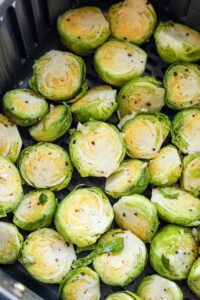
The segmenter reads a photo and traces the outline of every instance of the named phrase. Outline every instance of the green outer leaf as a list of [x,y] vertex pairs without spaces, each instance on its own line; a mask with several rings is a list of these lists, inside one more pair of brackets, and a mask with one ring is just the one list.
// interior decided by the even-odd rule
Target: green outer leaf
[[174,193],[174,194],[168,191],[165,190],[167,189],[161,188],[160,187],[159,191],[165,198],[172,199],[178,199],[179,195],[179,193]]
[[168,258],[166,258],[164,254],[162,254],[161,259],[162,262],[164,266],[167,270],[170,270],[170,262]]
[[0,205],[0,218],[6,217],[6,215],[7,215],[5,210],[3,206]]

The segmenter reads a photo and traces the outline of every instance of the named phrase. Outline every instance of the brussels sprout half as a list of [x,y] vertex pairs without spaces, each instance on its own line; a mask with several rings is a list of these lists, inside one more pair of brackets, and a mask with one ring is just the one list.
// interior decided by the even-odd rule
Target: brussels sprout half
[[94,55],[94,63],[95,69],[101,79],[109,84],[119,87],[134,78],[141,76],[144,71],[146,66],[147,54],[142,49],[135,45],[130,43],[116,40],[110,40],[105,43],[97,49]]
[[18,164],[21,175],[24,181],[29,185],[33,187],[40,188],[48,188],[51,190],[59,191],[67,186],[71,180],[73,169],[68,153],[61,147],[57,145],[50,143],[42,143],[42,142],[35,145],[27,147],[21,153]]
[[23,241],[23,237],[19,232],[16,226],[10,223],[4,222],[0,222],[0,234],[1,238],[0,249],[0,264],[13,264],[20,254],[20,253],[22,246]]
[[16,161],[19,155],[22,145],[22,140],[19,133],[18,128],[7,119],[7,117],[6,117],[1,114],[0,115],[0,155],[9,159],[13,162],[17,162]]
[[200,108],[193,107],[195,108],[189,108],[185,109],[178,113],[176,115],[172,123],[171,133],[172,137],[172,142],[185,154],[192,154],[192,153],[200,151]]
[[183,294],[179,286],[174,282],[155,274],[156,275],[152,275],[144,277],[140,283],[137,289],[137,294],[142,297],[143,300],[157,300],[161,299],[174,300],[182,300],[183,298]]
[[106,121],[113,113],[116,109],[117,108],[116,95],[116,90],[113,89],[109,86],[105,85],[101,85],[92,88],[81,98],[71,106],[71,108],[72,112],[77,120],[81,122],[86,122],[90,120],[90,118],[94,119],[95,120]]
[[157,230],[159,222],[158,220],[157,211],[154,205],[144,196],[135,194],[130,196],[122,197],[118,202],[114,204],[113,208],[115,215],[115,221],[121,228],[131,230],[135,234],[142,240],[145,242],[150,242],[155,234]]
[[102,234],[107,231],[110,227],[114,217],[114,215],[111,204],[105,194],[98,188],[93,187],[91,188],[84,188],[73,191],[59,203],[58,208],[56,212],[55,219],[55,224],[58,231],[62,235],[67,239],[80,247],[83,247],[95,243],[100,236]]
[[96,48],[105,42],[108,38],[110,34],[109,24],[101,11],[98,7],[79,7],[81,8],[72,9],[67,11],[63,14],[58,17],[57,26],[58,31],[60,35],[62,41],[65,46],[70,49],[75,53],[83,56],[91,54]]
[[122,127],[122,131],[124,135],[124,139],[127,153],[130,157],[134,158],[151,159],[157,155],[164,141],[169,133],[171,124],[168,117],[162,113],[156,112],[158,113],[152,113],[142,113],[138,114],[134,117],[125,122]]
[[85,83],[86,66],[82,58],[68,52],[64,52],[56,50],[51,50],[39,58],[35,63],[33,67],[33,75],[30,80],[29,84],[33,90],[39,93],[48,99],[56,101],[69,100],[77,95],[80,91]]
[[17,208],[14,215],[13,222],[19,227],[25,230],[29,231],[33,231],[40,228],[44,227],[48,227],[52,221],[57,205],[57,201],[53,192],[49,190],[36,190],[30,192],[24,196],[24,198]]
[[194,263],[191,269],[187,280],[189,288],[194,292],[197,297],[200,297],[200,256]]
[[144,243],[134,234],[130,230],[112,229],[103,236],[99,241],[100,244],[117,238],[118,237],[122,237],[124,240],[124,247],[122,251],[118,254],[105,253],[97,257],[93,260],[93,264],[94,268],[99,275],[102,281],[108,285],[117,286],[121,286],[126,285],[133,281],[143,270],[146,264],[147,260],[147,251]]
[[12,90],[6,93],[3,98],[3,106],[5,113],[11,121],[17,125],[26,127],[34,124],[38,122],[41,118],[45,116],[48,110],[48,105],[44,98],[37,94],[33,91],[29,89],[15,89],[17,90]]
[[170,224],[164,227],[156,234],[151,243],[150,248],[150,261],[152,266],[160,275],[172,280],[181,280],[187,278],[192,265],[196,258],[198,253],[198,245],[192,233],[192,229]]
[[172,145],[166,145],[168,146],[162,148],[158,153],[156,157],[149,161],[148,169],[150,178],[150,183],[157,186],[169,186],[177,182],[181,175],[182,169],[182,164],[179,153],[178,152],[176,148]]
[[117,292],[106,297],[105,300],[142,300],[142,298],[137,295],[136,294],[131,292],[132,291],[119,291],[121,292]]
[[166,22],[161,22],[157,28],[154,35],[157,49],[158,53],[163,60],[168,63],[173,63],[182,61],[185,62],[197,62],[200,58],[200,33],[184,25],[176,23],[172,21],[168,21]]
[[72,117],[70,109],[67,105],[61,105],[55,106],[51,105],[50,107],[50,111],[40,122],[29,129],[29,131],[31,135],[35,140],[40,142],[45,141],[52,142],[56,140],[65,134],[70,127],[72,122]]
[[84,266],[73,270],[69,272],[61,285],[61,289],[62,297],[63,300],[73,300],[77,299],[88,300],[88,299],[95,300],[100,300],[100,286],[98,274],[89,268]]
[[132,80],[124,85],[120,90],[117,98],[118,106],[118,115],[120,119],[126,115],[130,114],[133,112],[157,112],[161,110],[164,105],[164,99],[165,91],[160,85],[162,84],[153,77],[149,77],[145,76],[146,77],[137,78]]
[[134,194],[141,194],[144,192],[148,185],[149,181],[149,176],[147,168],[147,163],[143,161],[136,159],[130,159],[122,162],[116,171],[109,176],[106,180],[105,185],[105,192],[110,195],[114,198],[119,198],[123,196],[126,196]]
[[112,125],[99,121],[90,121],[82,125],[83,124],[79,123],[76,130],[73,133],[70,138],[69,150],[71,159],[73,164],[76,168],[82,177],[92,176],[99,177],[107,177],[116,170],[123,159],[125,155],[125,149],[123,139],[116,127]]

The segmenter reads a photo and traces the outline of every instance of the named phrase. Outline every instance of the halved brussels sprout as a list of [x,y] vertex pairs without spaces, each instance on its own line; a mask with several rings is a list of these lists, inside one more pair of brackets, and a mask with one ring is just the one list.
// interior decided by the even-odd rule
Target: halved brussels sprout
[[115,220],[119,227],[130,230],[135,234],[142,240],[145,242],[150,242],[155,234],[157,230],[159,222],[158,220],[157,211],[154,205],[144,196],[135,194],[130,196],[122,197],[118,202],[114,204],[113,208],[115,215]]
[[100,300],[100,286],[98,274],[88,267],[84,266],[73,270],[68,273],[61,286],[62,299],[65,300],[76,300],[80,299],[85,300],[91,299],[92,300]]
[[121,292],[117,292],[106,297],[105,300],[142,300],[142,298],[137,295],[136,294],[131,292],[132,291],[119,291]]
[[44,98],[37,94],[33,91],[29,89],[16,89],[8,92],[4,95],[3,100],[3,107],[6,114],[11,121],[17,125],[26,127],[34,124],[38,122],[43,117],[44,117],[48,110],[48,105]]
[[55,224],[58,231],[62,235],[67,239],[80,247],[83,247],[95,243],[100,236],[109,229],[112,223],[114,216],[113,210],[111,205],[108,199],[104,193],[98,188],[93,187],[91,188],[84,188],[73,191],[59,203],[58,208],[56,212],[55,219]]
[[102,281],[108,285],[117,286],[121,286],[126,285],[133,281],[143,270],[146,264],[147,260],[147,251],[144,243],[134,234],[128,230],[116,229],[112,229],[104,235],[99,241],[100,244],[104,243],[110,240],[116,239],[118,237],[122,237],[124,240],[124,247],[122,251],[118,254],[105,253],[101,255],[96,257],[93,262],[94,268],[99,275]]
[[167,70],[165,74],[164,81],[164,86],[166,90],[165,100],[168,107],[177,110],[181,110],[181,109],[193,106],[200,106],[200,68],[197,64],[183,63],[178,63],[170,66]]
[[169,133],[171,124],[168,117],[162,113],[156,112],[158,113],[152,113],[142,113],[138,114],[125,122],[122,127],[122,131],[124,134],[124,139],[127,153],[130,157],[134,158],[151,159],[157,155],[164,141]]
[[116,97],[116,90],[113,89],[109,86],[105,85],[101,85],[92,88],[81,98],[71,106],[71,110],[72,112],[75,116],[78,121],[82,122],[86,122],[90,120],[90,118],[92,118],[96,120],[105,121],[111,116],[116,109],[117,108]]
[[116,3],[110,7],[107,13],[107,17],[110,24],[111,30],[111,35],[119,40],[126,40],[135,44],[141,45],[150,38],[155,28],[157,20],[156,14],[154,9],[152,5],[148,1],[144,0],[135,0],[133,1],[128,0]]
[[176,23],[172,21],[168,21],[166,22],[161,22],[157,28],[154,35],[157,49],[158,53],[163,60],[168,63],[173,63],[182,61],[185,62],[197,62],[200,58],[200,33],[184,25]]
[[171,133],[172,137],[172,142],[185,154],[192,154],[192,153],[200,151],[200,108],[195,107],[193,108],[189,108],[185,109],[178,113],[176,115],[172,123]]
[[73,169],[68,153],[61,147],[52,143],[41,143],[25,148],[21,153],[18,164],[21,175],[24,181],[29,185],[33,187],[40,188],[48,188],[51,190],[59,191],[67,186],[71,180]]
[[70,138],[69,150],[71,159],[73,164],[76,168],[82,177],[92,176],[99,177],[107,177],[111,174],[116,170],[123,159],[125,155],[125,149],[123,139],[116,127],[112,125],[99,121],[90,121],[82,125],[83,124],[79,123],[76,130],[73,133]]
[[187,280],[189,288],[193,291],[198,298],[200,297],[200,256],[194,263],[191,269]]
[[150,261],[152,266],[160,275],[172,280],[181,280],[187,278],[192,265],[196,258],[198,253],[198,245],[192,233],[192,229],[170,224],[162,228],[155,236],[150,246]]
[[72,122],[72,117],[70,109],[67,105],[61,105],[55,106],[51,105],[50,107],[50,111],[40,122],[29,129],[29,131],[32,137],[37,141],[45,141],[52,142],[56,140],[65,134],[70,127]]
[[19,155],[22,145],[22,140],[19,133],[18,128],[12,123],[6,117],[1,114],[0,115],[0,155],[9,159],[13,162],[17,162],[16,161]]
[[23,192],[20,175],[15,165],[5,158],[4,159],[1,155],[0,158],[0,208],[1,214],[0,212],[0,217],[6,215],[6,212],[12,212],[19,204],[23,198]]
[[20,254],[23,242],[23,237],[19,232],[16,226],[10,223],[4,222],[0,222],[0,234],[1,238],[0,247],[0,264],[13,264]]
[[149,176],[147,168],[147,163],[143,161],[136,159],[130,159],[123,161],[115,172],[110,175],[106,180],[105,185],[105,192],[110,195],[114,198],[119,198],[123,196],[126,196],[134,194],[141,194],[144,192],[148,185],[149,181]]
[[144,71],[146,66],[147,54],[142,49],[137,46],[130,43],[116,40],[110,40],[105,43],[97,49],[94,55],[94,64],[96,71],[101,79],[106,82],[112,85],[120,87],[121,86],[132,79],[141,76]]
[[49,190],[35,190],[30,192],[24,196],[24,198],[17,208],[14,215],[13,222],[19,227],[25,230],[29,231],[33,231],[40,228],[44,227],[48,227],[51,223],[57,206],[57,201],[53,192]]
[[65,100],[69,100],[77,95],[80,91],[85,83],[86,66],[82,58],[68,52],[64,52],[56,50],[51,50],[39,58],[35,63],[33,67],[33,75],[29,82],[30,87],[35,91],[39,93],[48,99],[58,101]]
[[162,148],[158,153],[156,157],[149,161],[148,169],[150,178],[150,183],[154,185],[161,186],[169,186],[177,182],[181,175],[182,169],[182,164],[179,153],[178,152],[176,148],[172,145],[166,145],[168,146]]
[[183,294],[179,286],[174,282],[155,274],[156,275],[152,275],[144,277],[140,283],[137,289],[137,294],[142,297],[143,300],[158,300],[162,299],[173,300],[182,300],[183,298]]
[[72,9],[67,11],[63,14],[58,17],[57,27],[62,41],[64,45],[70,49],[75,53],[83,56],[91,54],[96,48],[105,42],[108,38],[110,34],[109,24],[101,11],[98,7],[79,7],[81,8]]
[[164,99],[165,91],[160,85],[162,84],[153,77],[149,77],[145,76],[146,77],[137,78],[132,80],[124,85],[120,90],[117,98],[118,106],[118,111],[119,119],[133,112],[157,112],[161,110],[164,105]]

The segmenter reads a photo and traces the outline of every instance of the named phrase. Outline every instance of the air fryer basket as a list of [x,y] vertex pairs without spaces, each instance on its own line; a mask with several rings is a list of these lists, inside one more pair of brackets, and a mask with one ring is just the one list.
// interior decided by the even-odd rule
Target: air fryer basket
[[[67,9],[79,6],[88,5],[99,6],[104,12],[113,3],[119,1],[105,0],[81,1],[75,0],[0,0],[0,96],[10,89],[28,86],[28,81],[32,72],[32,67],[34,60],[50,49],[66,50],[62,45],[59,39],[56,29],[56,19],[58,15]],[[0,300],[16,300],[20,299],[33,300],[56,300],[60,299],[57,285],[43,284],[31,277],[20,263],[17,262],[11,265],[1,265],[0,270]],[[158,21],[172,19],[189,25],[200,31],[200,0],[152,0],[158,16]],[[167,65],[158,57],[153,39],[141,47],[148,53],[148,62],[144,75],[153,76],[162,81]],[[77,184],[84,183],[87,187],[96,186],[104,190],[104,179],[91,177],[83,178],[74,170],[72,181],[66,189],[56,193],[57,199],[62,200]],[[140,276],[128,286],[120,287],[110,287],[101,283],[101,299],[104,299],[107,295],[120,290],[127,290],[135,291],[138,284],[144,276],[155,273],[151,266],[148,264]],[[87,77],[90,88],[91,87],[102,83],[95,73],[93,66],[93,55],[84,58],[87,66]],[[188,289],[186,281],[182,281],[178,283],[184,294],[184,300],[194,300],[199,299]],[[19,128],[23,141],[23,146],[26,147],[35,143],[26,129]],[[27,288],[22,296],[16,296],[13,291],[13,285],[16,280],[24,284]],[[57,141],[57,143],[68,150],[68,134]],[[163,112],[173,117],[174,113],[165,107]],[[118,122],[115,115],[110,121],[114,123]],[[150,197],[150,189],[145,192],[146,197]],[[8,215],[7,220],[12,222],[12,215]],[[25,185],[25,192],[30,189]],[[110,197],[111,203],[114,203],[113,199]],[[26,236],[27,232],[21,232]],[[3,106],[0,105],[0,112]]]

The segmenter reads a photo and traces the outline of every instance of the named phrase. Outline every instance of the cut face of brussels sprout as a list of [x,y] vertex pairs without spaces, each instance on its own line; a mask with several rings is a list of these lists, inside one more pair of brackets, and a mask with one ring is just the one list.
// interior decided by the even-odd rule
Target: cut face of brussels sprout
[[139,45],[143,43],[149,39],[153,32],[156,25],[157,18],[153,6],[145,0],[133,0],[135,1],[125,0],[127,1],[120,2],[112,5],[108,11],[107,16],[110,24],[112,36],[119,40],[126,40],[135,44]]
[[188,108],[176,114],[176,115],[172,123],[172,128],[171,133],[172,137],[172,141],[183,153],[188,154],[192,154],[192,153],[200,151],[200,108]]
[[159,86],[162,84],[153,77],[149,77],[145,76],[146,77],[137,78],[132,80],[124,85],[120,90],[119,94],[117,98],[118,106],[118,111],[119,119],[133,112],[157,112],[161,110],[164,105],[164,98],[165,90]]
[[94,268],[100,277],[103,282],[109,285],[117,286],[121,286],[126,285],[133,281],[143,270],[146,264],[147,258],[147,251],[144,243],[134,234],[130,230],[113,229],[105,234],[100,240],[99,243],[104,243],[110,240],[112,240],[118,237],[122,237],[124,240],[124,247],[122,251],[118,254],[103,254],[98,256],[94,259],[93,264]]
[[76,96],[79,92],[85,82],[85,76],[86,68],[83,59],[73,54],[68,52],[64,52],[56,50],[53,50],[48,52],[38,59],[35,63],[33,67],[33,75],[31,78],[29,83],[33,90],[35,90],[48,99],[57,101],[70,99]]
[[157,28],[154,35],[157,49],[158,53],[163,60],[168,63],[173,63],[182,61],[185,62],[197,62],[200,58],[200,34],[196,31],[184,25],[176,23],[172,21],[168,21],[164,23],[161,22]]
[[64,240],[55,230],[47,228],[43,228],[45,229],[40,229],[29,234],[23,245],[22,251],[22,255],[20,261],[25,267],[30,274],[36,279],[42,282],[49,283],[60,283],[63,279],[69,270],[72,263],[76,258],[75,252],[72,244]]
[[105,298],[105,300],[142,300],[142,298],[137,295],[136,294],[129,291],[121,291],[123,292],[119,292],[112,294]]
[[87,267],[80,267],[68,273],[61,287],[62,287],[62,299],[65,300],[73,300],[77,299],[87,300],[89,299],[100,300],[100,287],[99,278],[96,272]]
[[27,184],[33,187],[40,188],[47,188],[58,191],[66,187],[69,183],[71,179],[72,175],[73,169],[69,156],[65,150],[59,146],[51,143],[38,143],[38,144],[25,148],[21,153],[19,161],[19,169],[22,177]]
[[0,155],[9,159],[13,162],[17,162],[16,161],[19,155],[22,145],[22,141],[18,130],[16,126],[10,122],[9,121],[6,117],[0,114]]
[[96,7],[82,7],[67,11],[58,18],[57,27],[62,41],[65,46],[70,49],[74,52],[79,55],[87,55],[91,54],[94,50],[96,48],[105,42],[108,38],[110,34],[109,24],[100,9]]
[[165,74],[164,82],[164,86],[166,90],[166,94],[165,99],[167,106],[173,109],[178,110],[189,107],[194,106],[200,106],[200,68],[198,65],[187,63],[178,63],[170,66]]
[[85,188],[72,191],[68,196],[61,201],[56,212],[55,219],[55,224],[57,229],[60,233],[62,235],[73,243],[81,247],[88,246],[86,245],[94,244],[101,234],[108,230],[113,220],[114,216],[112,208],[108,199],[105,195],[100,189],[96,188]]
[[192,235],[192,229],[170,224],[162,228],[154,237],[150,247],[150,261],[152,266],[160,275],[173,280],[181,280],[187,278],[190,269],[197,256],[198,252],[198,246],[194,236]]
[[92,176],[99,177],[107,177],[117,169],[120,163],[123,159],[125,155],[125,149],[123,139],[115,126],[99,121],[89,121],[83,125],[79,123],[77,128],[72,135],[70,139],[69,149],[72,162],[82,177]]
[[1,238],[0,249],[0,264],[9,264],[14,263],[14,262],[18,257],[20,253],[22,246],[23,241],[23,237],[19,232],[16,226],[10,223],[2,222],[0,222],[0,234]]
[[56,209],[57,203],[55,196],[53,192],[48,190],[36,190],[32,191],[25,195],[23,201],[20,203],[15,212],[13,222],[19,227],[25,230],[32,231],[40,228],[49,226],[53,218],[54,213]]
[[132,79],[141,76],[145,69],[146,65],[147,55],[142,49],[137,46],[130,43],[114,40],[110,40],[99,47],[95,53],[94,58],[94,64],[96,71],[101,79],[106,82],[112,85],[117,86],[121,86]]
[[131,157],[136,158],[149,159],[155,157],[159,151],[165,139],[168,135],[170,130],[170,122],[167,116],[161,113],[141,113],[130,119],[130,120],[126,121],[122,128],[122,132],[124,133],[124,138],[127,154]]
[[67,105],[63,105],[53,106],[53,104],[50,108],[50,112],[37,124],[32,127],[31,127],[29,131],[32,137],[37,141],[45,141],[52,142],[56,140],[65,134],[70,127],[72,122],[72,117],[70,109]]
[[72,113],[73,113],[78,121],[82,122],[86,122],[90,120],[90,118],[97,120],[104,121],[106,121],[113,113],[117,107],[116,98],[116,90],[113,90],[110,86],[102,85],[101,86],[97,86],[91,89],[81,98],[71,106]]
[[119,198],[123,196],[126,196],[134,194],[141,194],[144,192],[148,185],[149,181],[149,176],[147,168],[147,163],[143,161],[135,159],[130,159],[122,162],[117,170],[113,173],[106,179],[105,188],[106,193],[110,195],[114,198]]
[[158,219],[157,212],[155,207],[146,197],[139,195],[135,194],[130,196],[123,197],[115,204],[114,204],[113,208],[115,215],[115,221],[121,228],[131,230],[135,234],[142,240],[145,242],[151,241],[157,230],[159,224]]
[[188,278],[188,285],[193,292],[198,296],[196,297],[200,297],[200,258],[198,258],[194,263],[190,271]]
[[32,125],[36,123],[47,113],[48,109],[48,105],[46,101],[41,96],[37,94],[33,91],[29,89],[15,89],[17,90],[12,90],[6,93],[3,98],[3,104],[4,110],[6,114],[11,121],[17,125],[22,126],[28,126]]
[[182,300],[183,298],[183,294],[179,286],[174,282],[164,278],[158,275],[150,275],[152,276],[147,276],[143,278],[139,285],[137,289],[137,294],[143,298],[141,299],[148,300],[158,300],[162,299],[173,300]]
[[182,165],[180,157],[178,152],[176,148],[172,145],[168,145],[168,146],[162,148],[157,155],[157,156],[152,159],[149,163],[148,168],[150,179],[150,183],[154,185],[161,186],[169,186],[177,182],[181,175],[182,169]]

